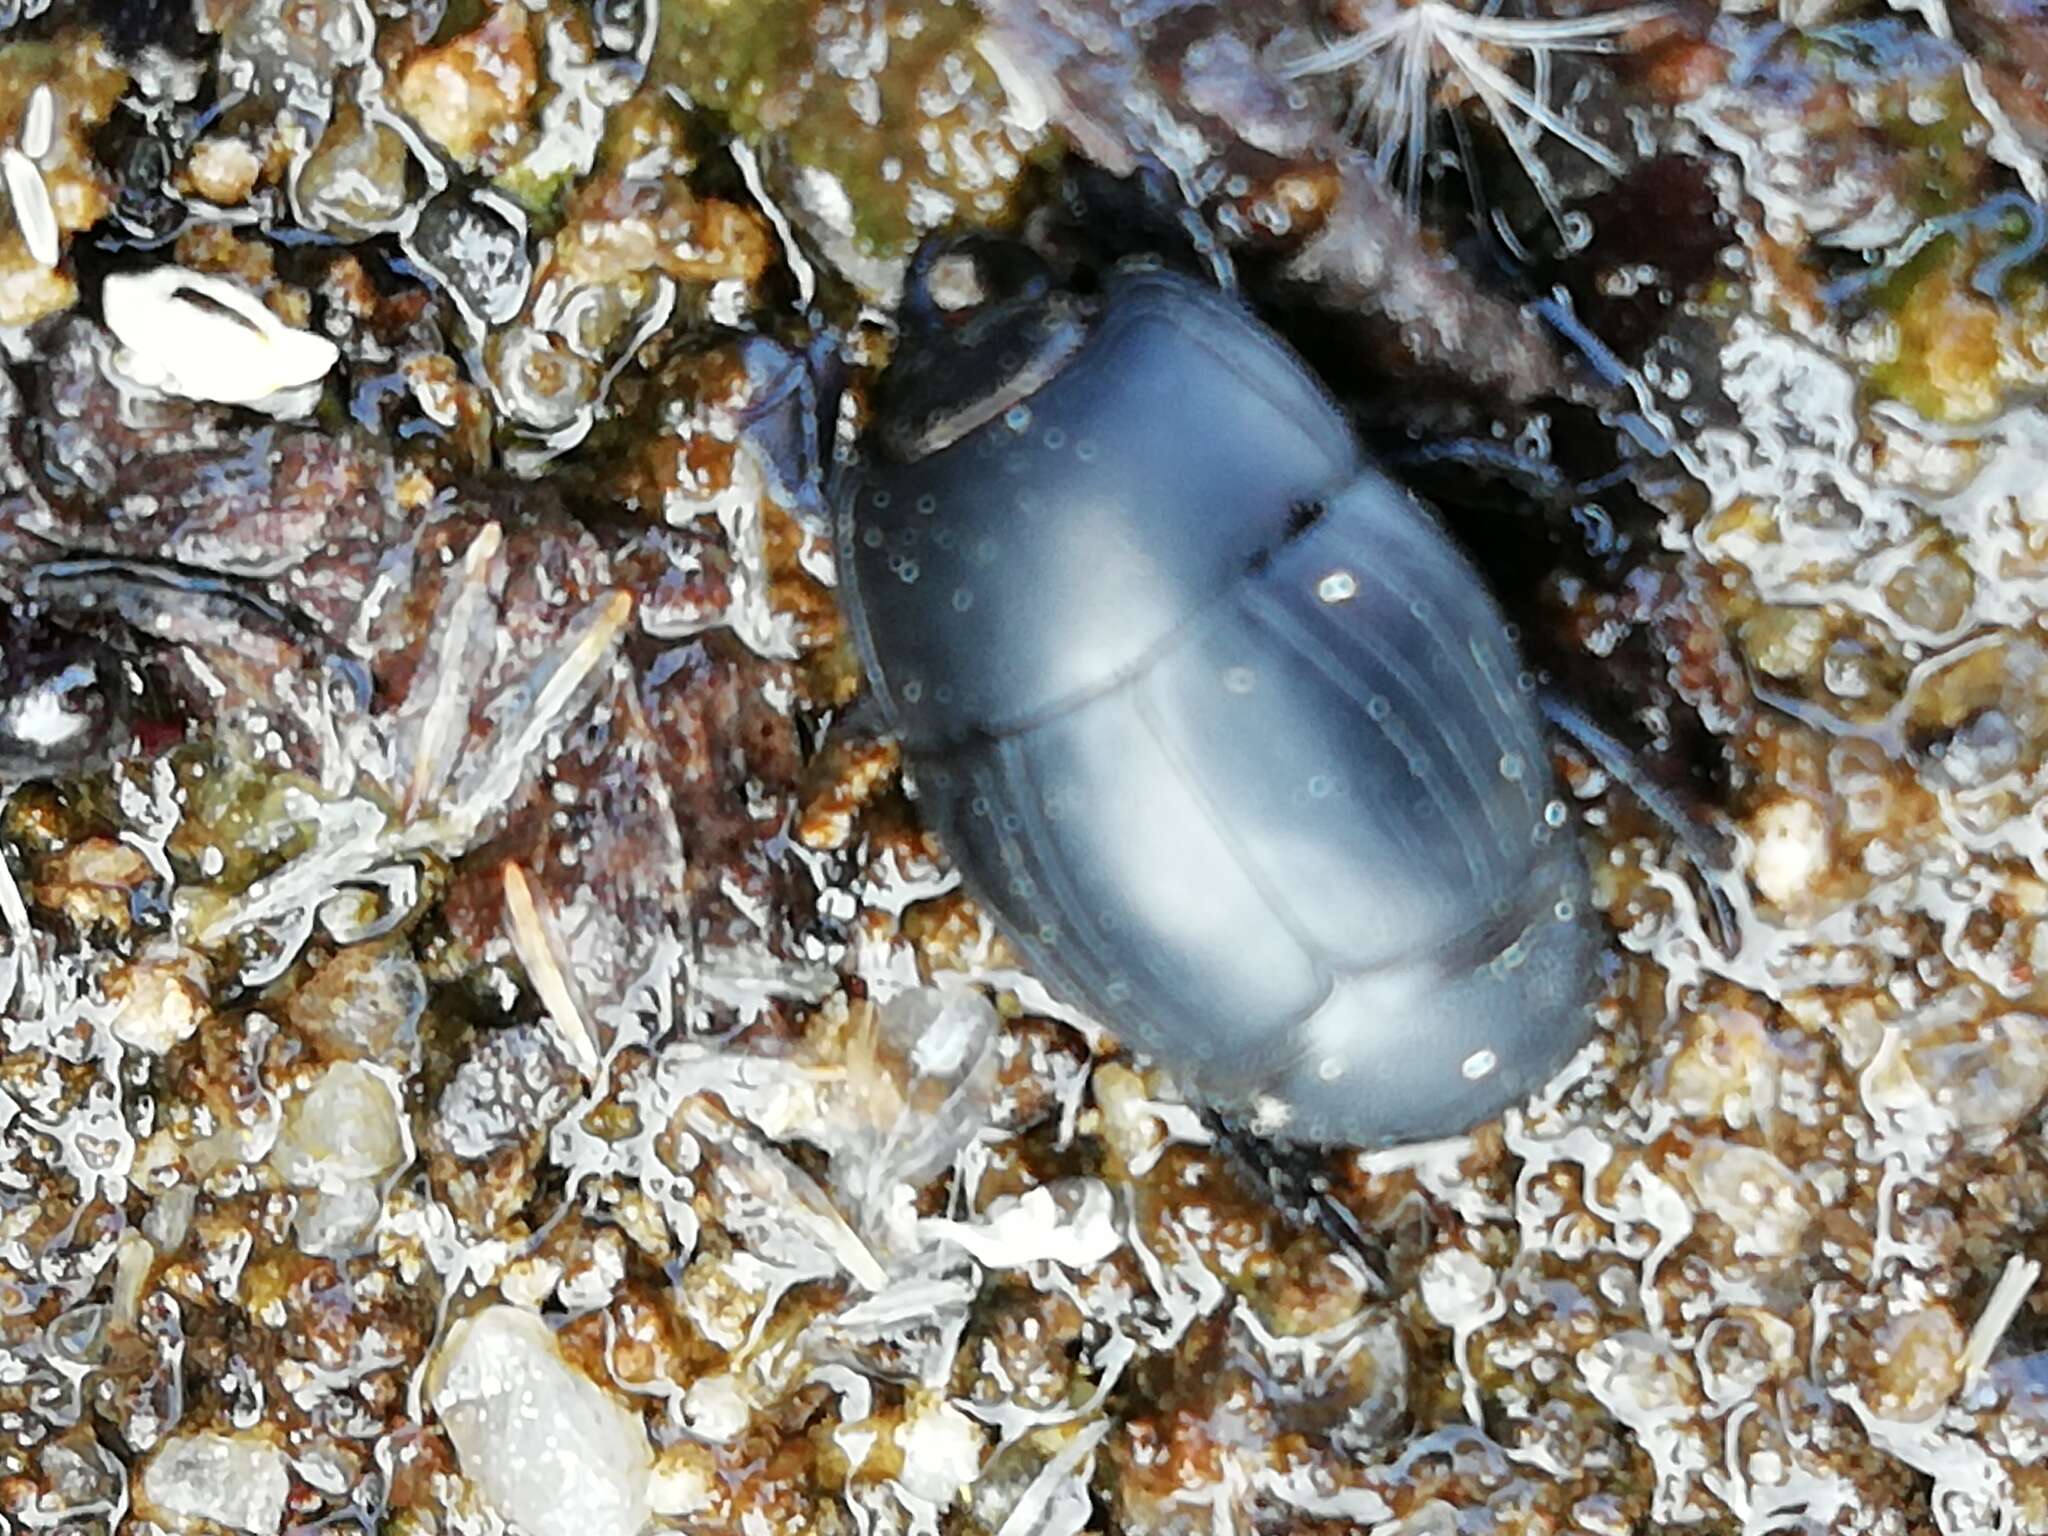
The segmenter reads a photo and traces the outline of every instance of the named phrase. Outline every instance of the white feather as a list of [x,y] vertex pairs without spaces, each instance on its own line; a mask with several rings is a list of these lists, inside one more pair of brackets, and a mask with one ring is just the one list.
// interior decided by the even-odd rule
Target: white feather
[[[1279,63],[1279,72],[1287,79],[1342,72],[1355,76],[1354,104],[1346,128],[1367,140],[1382,178],[1393,182],[1397,166],[1410,206],[1418,202],[1438,79],[1456,76],[1492,118],[1555,222],[1563,229],[1565,221],[1553,178],[1536,151],[1544,136],[1555,137],[1611,173],[1620,167],[1611,152],[1586,134],[1548,99],[1550,64],[1559,53],[1614,51],[1621,32],[1663,13],[1655,4],[1570,18],[1514,18],[1466,10],[1448,0],[1422,0],[1412,5],[1397,5],[1351,36]],[[1526,54],[1532,62],[1532,83],[1526,86],[1496,59],[1498,54]]]

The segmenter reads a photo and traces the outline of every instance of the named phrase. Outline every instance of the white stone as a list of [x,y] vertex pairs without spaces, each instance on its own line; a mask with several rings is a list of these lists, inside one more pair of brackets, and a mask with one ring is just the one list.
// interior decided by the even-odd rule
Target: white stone
[[909,1493],[943,1508],[951,1503],[979,1477],[987,1432],[949,1401],[940,1400],[904,1422],[896,1437],[904,1466],[898,1480]]
[[671,1457],[657,1466],[650,1485],[650,1503],[655,1513],[672,1517],[693,1515],[709,1509],[717,1502],[721,1489],[714,1475],[700,1462],[676,1459],[671,1452]]
[[1908,1046],[1909,1068],[1939,1109],[1949,1115],[1964,1134],[1996,1139],[2024,1121],[2048,1093],[2048,1023],[2036,1015],[2014,1012],[1981,1022],[1964,1039]]
[[287,1103],[279,1136],[269,1159],[282,1178],[297,1186],[340,1193],[385,1179],[407,1161],[405,1139],[392,1089],[376,1070],[356,1062],[339,1062],[328,1066],[310,1088]]
[[268,1536],[279,1531],[290,1488],[288,1456],[281,1448],[249,1435],[233,1436],[206,1432],[174,1436],[164,1442],[147,1462],[140,1480],[140,1501],[146,1511],[178,1521],[207,1521],[236,1530]]
[[993,1006],[980,991],[955,984],[907,989],[882,1005],[878,1022],[882,1035],[909,1057],[912,1070],[919,1076],[951,1080],[965,1076],[1000,1029],[1000,1020]]
[[528,1536],[635,1536],[650,1517],[651,1450],[639,1416],[563,1357],[553,1333],[539,1317],[516,1307],[496,1304],[454,1325],[437,1356],[427,1381],[430,1402],[454,1445],[462,1471],[498,1515]]
[[136,383],[171,395],[216,403],[254,405],[319,382],[340,358],[338,348],[325,338],[285,325],[247,289],[213,276],[169,265],[142,272],[109,275],[103,286],[102,311],[107,326],[124,348],[115,365]]
[[207,1005],[203,990],[203,975],[171,958],[160,962],[145,959],[131,968],[123,979],[116,1008],[107,1027],[124,1045],[160,1056],[195,1034]]
[[1750,874],[1759,892],[1775,905],[1786,906],[1808,892],[1827,864],[1829,853],[1827,830],[1818,810],[1808,801],[1792,796],[1771,801],[1758,814],[1751,830],[1755,845]]
[[728,1373],[702,1377],[692,1383],[684,1397],[684,1418],[692,1432],[712,1441],[725,1442],[736,1438],[749,1424],[753,1411],[737,1380]]
[[317,970],[286,1007],[290,1022],[327,1056],[381,1063],[405,1073],[418,1063],[420,1023],[427,999],[427,983],[420,969],[402,943],[392,942],[346,948]]
[[1702,1209],[1721,1219],[1733,1232],[1738,1254],[1781,1259],[1798,1251],[1812,1215],[1802,1196],[1802,1184],[1795,1172],[1767,1150],[1744,1143],[1707,1139],[1698,1144],[1688,1165],[1688,1179]]
[[1055,1186],[1040,1186],[1020,1197],[999,1198],[979,1220],[965,1222],[942,1218],[929,1218],[920,1226],[957,1244],[990,1269],[1020,1268],[1043,1260],[1085,1271],[1102,1262],[1124,1242],[1114,1220],[1114,1203],[1106,1186],[1095,1180],[1066,1180]]
[[300,1248],[307,1253],[324,1256],[344,1255],[356,1250],[372,1230],[383,1208],[379,1190],[372,1186],[360,1185],[338,1192],[307,1190],[293,1218],[293,1231]]
[[1426,1310],[1443,1326],[1456,1328],[1466,1325],[1488,1309],[1498,1296],[1494,1272],[1476,1255],[1461,1249],[1446,1249],[1432,1255],[1419,1276],[1419,1289]]

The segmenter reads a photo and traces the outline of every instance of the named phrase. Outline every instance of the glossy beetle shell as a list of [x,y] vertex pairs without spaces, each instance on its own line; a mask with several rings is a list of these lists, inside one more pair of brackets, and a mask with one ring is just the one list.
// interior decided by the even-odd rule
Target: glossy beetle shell
[[904,740],[921,809],[977,895],[1047,983],[1186,1076],[1217,1107],[1249,1111],[1287,1138],[1375,1145],[1455,1134],[1539,1088],[1587,1038],[1597,938],[1582,861],[1558,801],[1532,693],[1500,611],[1428,510],[1367,460],[1341,415],[1285,344],[1228,297],[1164,270],[1120,268],[1091,302],[1044,291],[989,305],[967,319],[913,318],[878,393],[874,426],[833,483],[846,603],[884,710]]

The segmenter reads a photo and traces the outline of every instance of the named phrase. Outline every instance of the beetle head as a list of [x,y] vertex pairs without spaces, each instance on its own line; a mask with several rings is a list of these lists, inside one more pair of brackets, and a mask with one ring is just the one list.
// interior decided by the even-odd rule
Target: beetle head
[[1041,390],[1079,349],[1087,335],[1094,307],[1087,300],[1055,289],[1050,271],[1032,251],[1018,243],[977,234],[926,242],[906,275],[902,336],[876,396],[878,437],[885,452],[902,462],[913,462],[952,444]]

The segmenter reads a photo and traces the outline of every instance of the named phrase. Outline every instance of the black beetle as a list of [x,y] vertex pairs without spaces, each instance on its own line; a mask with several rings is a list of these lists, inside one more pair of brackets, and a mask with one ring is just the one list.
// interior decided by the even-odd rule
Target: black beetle
[[[831,486],[846,607],[883,713],[904,744],[920,807],[976,894],[1046,982],[1188,1077],[1207,1102],[1286,1140],[1381,1145],[1453,1135],[1541,1087],[1588,1038],[1599,938],[1585,868],[1549,765],[1533,681],[1480,577],[1422,504],[1369,460],[1337,407],[1286,344],[1229,296],[1152,263],[1122,263],[1089,295],[1062,290],[1024,248],[986,241],[926,248],[912,269],[898,350],[876,386],[871,430],[839,454]],[[978,292],[950,311],[933,299],[948,277]]]

